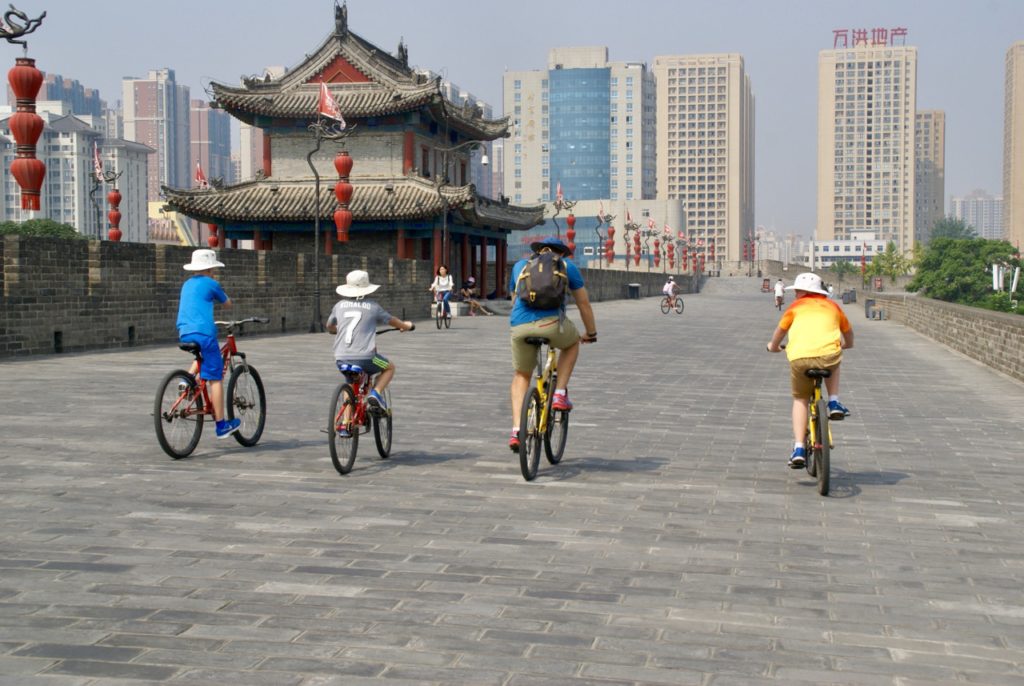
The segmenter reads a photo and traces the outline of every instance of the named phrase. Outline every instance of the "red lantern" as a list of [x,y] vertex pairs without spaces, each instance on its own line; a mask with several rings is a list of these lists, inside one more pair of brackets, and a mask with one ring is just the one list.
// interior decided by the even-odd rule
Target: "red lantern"
[[669,268],[674,269],[675,258],[674,249],[674,244],[670,242],[666,245]]
[[207,239],[208,246],[211,248],[215,248],[218,247],[218,235],[217,237],[218,228],[216,224],[209,224],[209,235]]
[[349,176],[354,164],[353,160],[347,151],[342,150],[335,156],[334,165],[340,177],[335,186],[335,195],[339,203],[339,207],[334,213],[334,219],[337,231],[337,241],[342,242],[347,242],[349,238],[349,230],[352,224],[353,216],[349,208],[353,193],[353,186],[349,182]]
[[748,258],[748,243],[745,242],[743,246],[743,258],[742,258],[745,262]]
[[661,255],[660,246],[660,241],[658,238],[654,238],[654,261],[655,267],[660,266]]
[[119,228],[119,224],[122,216],[118,208],[123,196],[116,188],[107,193],[107,199],[112,209],[108,212],[108,219],[110,223],[110,228],[108,231],[108,239],[116,242],[121,240],[122,234]]
[[570,250],[571,254],[575,252],[575,245],[574,241],[576,234],[574,227],[576,222],[575,216],[571,213],[566,216],[567,229],[566,236],[568,241],[567,246]]
[[45,174],[45,164],[35,158],[36,144],[43,128],[43,121],[36,113],[35,102],[43,80],[43,74],[36,68],[34,59],[26,57],[16,58],[16,65],[8,72],[8,80],[15,97],[16,112],[9,121],[9,126],[16,143],[16,159],[12,162],[11,171],[22,190],[22,209],[40,210],[40,190]]

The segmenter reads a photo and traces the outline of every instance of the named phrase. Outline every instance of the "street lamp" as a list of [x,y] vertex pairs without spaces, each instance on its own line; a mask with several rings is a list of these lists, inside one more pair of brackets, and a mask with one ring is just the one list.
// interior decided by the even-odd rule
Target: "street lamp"
[[[449,184],[450,180],[448,175],[449,161],[448,155],[461,149],[470,148],[470,154],[478,148],[482,147],[482,142],[473,140],[464,142],[453,146],[439,148],[443,154],[442,161],[442,172],[438,180],[437,191],[443,207],[442,230],[441,263],[448,263],[449,244],[448,233],[448,214],[449,206],[447,200],[442,192],[443,188]],[[481,164],[485,167],[489,165],[489,159],[485,152],[481,158]]]
[[320,176],[312,160],[313,156],[320,150],[323,140],[339,141],[350,135],[355,126],[346,127],[336,120],[325,121],[324,117],[318,114],[318,118],[307,127],[309,131],[313,133],[316,143],[316,147],[307,154],[307,162],[315,177],[314,222],[314,288],[312,318],[309,333],[322,333],[324,329],[321,315],[320,302],[320,278],[319,251],[321,206],[320,189]]

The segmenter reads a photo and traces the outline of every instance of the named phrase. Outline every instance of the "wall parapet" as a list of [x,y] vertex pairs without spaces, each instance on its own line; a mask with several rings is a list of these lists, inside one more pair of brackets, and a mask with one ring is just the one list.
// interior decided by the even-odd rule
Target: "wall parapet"
[[941,301],[913,294],[874,293],[863,297],[871,297],[885,310],[887,318],[905,325],[954,350],[1019,380],[1024,381],[1024,316],[994,311]]

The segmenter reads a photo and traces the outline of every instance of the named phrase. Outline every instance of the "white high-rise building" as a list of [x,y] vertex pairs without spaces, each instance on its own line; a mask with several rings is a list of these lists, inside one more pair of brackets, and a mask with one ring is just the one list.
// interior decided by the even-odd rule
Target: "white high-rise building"
[[1019,248],[1024,244],[1024,41],[1017,41],[1008,50],[1006,56],[1004,125],[1003,190],[1004,229],[1003,237]]
[[820,241],[855,239],[892,241],[903,254],[912,250],[915,234],[915,142],[917,49],[913,47],[871,44],[866,41],[848,48],[824,50],[819,53],[818,129],[818,197],[816,238]]
[[940,110],[927,110],[916,112],[915,135],[915,240],[928,243],[934,223],[943,218],[945,202],[944,196],[945,190],[944,176],[945,170],[945,112]]
[[122,194],[120,227],[123,241],[142,242],[147,241],[147,161],[152,149],[129,141],[105,138],[101,130],[92,127],[82,118],[69,114],[67,105],[54,101],[37,102],[37,112],[44,120],[43,132],[37,144],[37,156],[46,166],[47,173],[40,191],[40,211],[21,210],[21,192],[9,170],[16,153],[14,141],[9,129],[10,107],[0,108],[0,152],[3,168],[0,174],[4,197],[0,213],[0,220],[24,221],[37,218],[45,218],[74,227],[83,235],[95,238],[106,238],[108,205],[106,195],[112,186],[96,184],[94,172],[94,143],[98,145],[105,171],[122,173],[116,184]]
[[657,164],[657,196],[661,199],[682,199],[685,205],[690,239],[714,241],[716,259],[732,262],[744,259],[743,246],[750,243],[755,231],[754,216],[754,117],[755,105],[750,78],[745,69],[743,57],[738,54],[704,54],[695,55],[658,56],[653,63],[657,83],[657,133],[659,152]]
[[125,77],[122,82],[122,112],[125,138],[148,146],[157,152],[150,159],[148,198],[155,200],[159,197],[161,184],[183,189],[191,186],[193,177],[190,154],[189,87],[176,85],[174,69],[149,70],[147,78]]
[[999,196],[994,196],[981,189],[973,191],[966,196],[955,196],[950,199],[950,215],[955,218],[960,219],[980,237],[988,239],[1002,239],[1004,227],[1003,208],[1003,198]]
[[655,170],[655,97],[654,76],[643,62],[609,62],[607,47],[552,48],[546,70],[510,71],[504,74],[504,112],[512,121],[512,135],[504,144],[504,192],[515,204],[553,202],[560,184],[564,197],[572,201],[605,199],[618,200],[653,199],[656,193]]

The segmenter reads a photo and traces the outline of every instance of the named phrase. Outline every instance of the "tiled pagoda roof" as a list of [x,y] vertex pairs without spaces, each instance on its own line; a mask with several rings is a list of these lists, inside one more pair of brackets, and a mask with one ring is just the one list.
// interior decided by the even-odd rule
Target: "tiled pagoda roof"
[[[162,186],[168,208],[200,221],[257,222],[313,222],[314,179],[284,181],[261,179],[218,189],[178,189]],[[355,221],[418,220],[439,216],[444,208],[437,186],[429,181],[416,176],[395,178],[351,178],[354,190],[350,207]],[[524,230],[543,222],[544,206],[526,207],[503,204],[477,195],[474,185],[446,186],[441,189],[449,208],[460,213],[465,224],[511,230]],[[321,181],[320,202],[322,220],[330,221],[337,204],[331,180]]]
[[211,82],[216,104],[242,120],[251,123],[255,115],[288,119],[311,119],[316,112],[321,79],[325,80],[344,117],[351,119],[390,115],[428,107],[438,121],[447,121],[451,128],[474,140],[491,140],[504,136],[508,128],[508,118],[484,119],[478,107],[456,105],[442,95],[439,77],[432,78],[409,68],[406,54],[400,60],[348,30],[347,23],[339,25],[320,47],[300,64],[276,79],[247,78],[237,87]]

